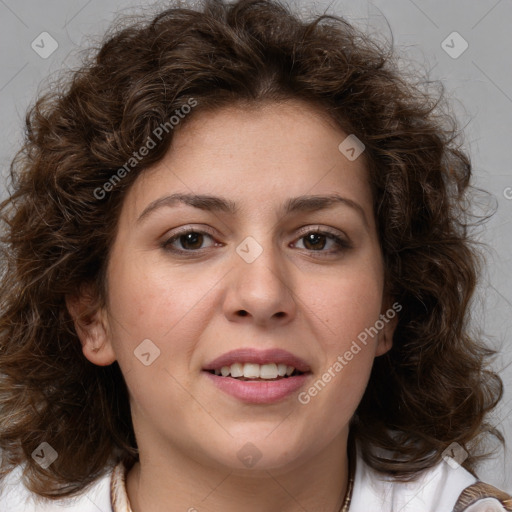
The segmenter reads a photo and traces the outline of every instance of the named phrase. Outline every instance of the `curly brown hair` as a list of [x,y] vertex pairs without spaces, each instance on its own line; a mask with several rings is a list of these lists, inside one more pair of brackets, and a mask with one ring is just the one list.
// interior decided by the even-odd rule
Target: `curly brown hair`
[[[21,463],[26,463],[26,486],[38,495],[53,498],[75,495],[104,473],[108,464],[122,459],[128,466],[138,459],[126,385],[117,362],[101,368],[85,359],[65,298],[76,295],[87,285],[94,285],[96,308],[106,304],[105,272],[123,198],[142,171],[164,157],[176,130],[167,128],[154,148],[127,170],[126,163],[176,111],[194,99],[198,104],[177,129],[202,112],[236,104],[254,105],[298,99],[311,103],[337,123],[340,129],[363,140],[374,200],[374,210],[385,266],[387,291],[402,305],[391,351],[375,360],[368,387],[352,421],[351,431],[360,442],[365,461],[374,468],[398,479],[409,479],[438,462],[444,449],[455,440],[470,453],[463,466],[472,471],[482,452],[475,441],[490,432],[503,441],[501,434],[484,419],[502,396],[502,381],[490,368],[488,358],[494,354],[468,327],[471,300],[483,260],[472,237],[467,203],[470,191],[471,162],[458,141],[460,134],[453,116],[446,112],[443,86],[437,95],[429,91],[425,80],[414,80],[399,70],[397,55],[338,16],[324,14],[306,21],[279,2],[264,0],[241,0],[231,5],[220,0],[205,0],[198,11],[178,4],[157,14],[114,29],[70,77],[63,76],[29,109],[24,144],[11,164],[11,196],[0,205],[3,247],[0,330],[0,447],[3,452],[1,478]],[[45,440],[60,454],[50,467],[44,470],[30,455]],[[381,449],[390,450],[395,455],[384,457]]]

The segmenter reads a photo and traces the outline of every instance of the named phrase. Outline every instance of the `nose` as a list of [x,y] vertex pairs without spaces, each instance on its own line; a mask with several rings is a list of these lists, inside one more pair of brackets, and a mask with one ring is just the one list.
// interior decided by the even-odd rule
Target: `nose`
[[[290,267],[280,249],[273,246],[271,242],[259,244],[252,238],[252,244],[239,246],[240,251],[233,254],[234,264],[227,277],[227,291],[224,306],[225,315],[231,321],[252,323],[262,326],[284,325],[292,320],[296,314],[296,303]],[[245,257],[243,249],[249,249],[246,254],[253,252],[252,258]],[[254,256],[261,251],[261,253],[253,260]]]

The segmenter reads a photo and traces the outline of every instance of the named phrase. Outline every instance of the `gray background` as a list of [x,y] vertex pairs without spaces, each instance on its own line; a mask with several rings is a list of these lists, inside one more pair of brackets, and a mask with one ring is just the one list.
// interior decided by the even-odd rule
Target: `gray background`
[[[465,134],[465,147],[471,155],[475,173],[475,183],[492,194],[491,198],[481,195],[482,208],[497,205],[497,212],[479,234],[481,240],[489,244],[487,269],[479,288],[473,314],[474,322],[483,329],[490,344],[502,352],[494,364],[505,382],[505,395],[492,420],[504,433],[509,445],[512,441],[512,346],[510,339],[512,328],[512,261],[511,257],[512,181],[512,0],[427,0],[378,0],[372,1],[354,1],[312,2],[296,1],[294,5],[300,10],[310,8],[344,16],[364,30],[389,39],[391,31],[405,69],[427,70],[431,80],[439,80],[444,84],[453,109]],[[0,0],[0,42],[2,50],[0,58],[0,109],[1,113],[0,152],[2,179],[0,186],[0,199],[6,197],[6,178],[10,161],[21,141],[23,120],[26,109],[44,85],[44,81],[63,68],[76,66],[78,51],[100,37],[120,10],[126,13],[141,12],[140,6],[154,6],[154,3],[132,0]],[[479,478],[512,493],[512,448],[508,445],[479,469]],[[56,51],[44,59],[31,47],[33,40],[40,43],[42,32],[47,32],[59,43]],[[463,40],[447,36],[457,31],[469,46],[461,55],[455,56],[463,47]],[[45,51],[52,47],[46,39]]]

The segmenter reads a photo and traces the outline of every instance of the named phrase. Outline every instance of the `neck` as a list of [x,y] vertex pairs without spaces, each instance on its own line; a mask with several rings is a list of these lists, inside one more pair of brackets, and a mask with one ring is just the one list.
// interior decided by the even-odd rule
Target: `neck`
[[[313,512],[337,512],[341,509],[347,489],[349,472],[347,452],[347,434],[342,432],[320,451],[312,455],[304,456],[303,460],[291,462],[284,467],[243,470],[222,466],[212,466],[207,463],[192,459],[180,450],[157,450],[153,453],[140,447],[140,460],[129,471],[126,478],[126,489],[132,512],[219,512],[237,512],[242,509],[247,512],[294,512],[306,510]],[[149,456],[143,457],[144,452]]]

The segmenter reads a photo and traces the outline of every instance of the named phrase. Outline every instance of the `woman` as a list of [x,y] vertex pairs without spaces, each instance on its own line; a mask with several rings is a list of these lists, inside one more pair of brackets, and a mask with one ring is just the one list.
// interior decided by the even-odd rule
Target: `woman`
[[[456,126],[436,108],[438,101],[402,79],[392,56],[340,18],[324,16],[305,24],[277,2],[244,0],[231,4],[207,0],[200,10],[173,8],[110,34],[96,55],[59,90],[40,99],[27,117],[27,141],[12,165],[13,195],[2,204],[6,266],[2,284],[1,359],[3,510],[52,510],[56,503],[71,510],[112,510],[116,512],[252,510],[281,511],[441,511],[512,510],[511,497],[476,478],[480,439],[487,433],[502,437],[485,419],[501,398],[502,380],[486,366],[492,352],[468,332],[467,313],[477,278],[479,261],[462,207],[470,191],[471,164],[455,142]],[[15,481],[24,470],[23,486]]]

